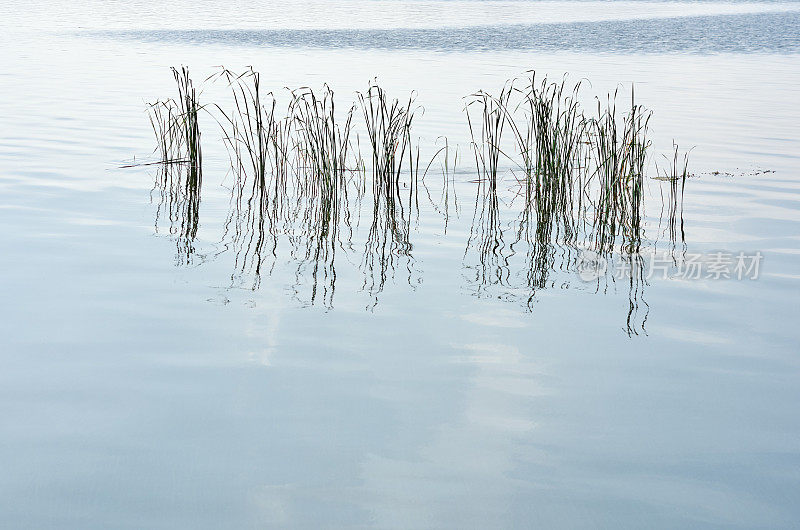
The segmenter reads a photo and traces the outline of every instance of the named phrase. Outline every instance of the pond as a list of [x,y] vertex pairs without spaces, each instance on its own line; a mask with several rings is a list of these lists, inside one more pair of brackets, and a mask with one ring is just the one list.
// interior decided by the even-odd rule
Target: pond
[[448,0],[309,2],[105,2],[52,0],[32,6],[1,6],[0,139],[0,231],[3,299],[0,386],[0,526],[11,528],[240,528],[793,527],[800,515],[800,369],[795,299],[800,287],[800,115],[796,103],[800,72],[800,2]]

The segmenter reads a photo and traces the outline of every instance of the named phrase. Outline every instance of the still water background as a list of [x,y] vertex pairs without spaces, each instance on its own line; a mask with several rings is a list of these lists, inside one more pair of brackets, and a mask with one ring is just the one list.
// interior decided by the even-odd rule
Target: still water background
[[[0,294],[0,525],[10,528],[343,527],[420,528],[555,527],[791,527],[800,517],[800,375],[796,303],[800,224],[797,87],[800,77],[800,4],[792,2],[581,2],[481,1],[213,2],[79,2],[0,5]],[[456,183],[460,211],[446,223],[433,206],[423,202],[412,232],[412,258],[399,263],[380,293],[366,287],[358,252],[341,261],[332,303],[312,302],[308,277],[286,253],[255,290],[250,276],[233,274],[233,258],[221,242],[228,203],[227,157],[214,130],[203,133],[206,167],[196,251],[188,265],[178,258],[175,238],[154,227],[153,168],[119,168],[151,154],[154,145],[144,103],[174,93],[169,67],[184,64],[201,80],[221,65],[240,70],[251,64],[271,90],[328,83],[345,107],[374,76],[397,97],[414,90],[425,111],[413,130],[430,152],[442,134],[461,149]],[[622,285],[598,290],[567,270],[530,302],[520,286],[477,285],[466,252],[476,191],[462,98],[479,89],[497,91],[504,81],[531,68],[556,78],[587,79],[586,98],[635,84],[637,101],[652,109],[653,163],[676,142],[692,151],[683,213],[689,252],[761,251],[765,258],[756,281],[651,279],[645,289],[646,320],[628,331],[629,293]],[[659,240],[660,183],[648,181],[648,235]]]

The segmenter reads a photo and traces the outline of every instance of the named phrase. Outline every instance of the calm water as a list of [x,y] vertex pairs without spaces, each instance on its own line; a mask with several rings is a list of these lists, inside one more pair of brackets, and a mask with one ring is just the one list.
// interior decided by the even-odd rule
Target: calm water
[[[79,2],[0,5],[0,263],[3,304],[0,316],[0,526],[7,528],[150,528],[375,527],[379,528],[794,527],[800,517],[800,377],[796,299],[800,282],[800,115],[796,103],[800,78],[800,4],[791,2],[613,2],[453,1],[238,2],[222,7],[217,2]],[[189,241],[169,232],[153,166],[119,167],[151,156],[154,145],[145,103],[175,93],[169,66],[189,65],[198,83],[221,66],[258,69],[269,90],[329,83],[344,108],[373,76],[400,98],[414,89],[424,110],[413,126],[424,156],[431,157],[446,135],[461,157],[445,202],[438,162],[426,179],[430,192],[402,220],[408,243],[373,227],[369,191],[357,206],[334,261],[309,259],[307,234],[280,232],[275,254],[266,252],[258,275],[225,225],[231,208],[228,157],[213,123],[204,128],[204,178],[197,236]],[[534,267],[517,235],[521,207],[513,177],[506,173],[498,190],[499,215],[487,218],[470,148],[462,98],[480,89],[491,91],[531,68],[555,78],[586,79],[585,99],[635,84],[637,101],[652,109],[650,174],[674,141],[692,150],[683,211],[686,254],[760,252],[763,259],[757,280],[645,278],[633,288],[622,280],[582,281],[572,257],[558,253],[547,266]],[[662,211],[663,182],[647,179],[644,273],[671,244]],[[224,99],[224,86],[211,85],[202,97]],[[488,230],[494,230],[490,253],[481,249]]]

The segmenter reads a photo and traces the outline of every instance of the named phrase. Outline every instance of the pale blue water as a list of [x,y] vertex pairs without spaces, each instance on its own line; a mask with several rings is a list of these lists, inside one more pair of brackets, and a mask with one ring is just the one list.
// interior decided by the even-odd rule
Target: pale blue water
[[[0,525],[4,528],[555,528],[794,527],[800,515],[800,370],[795,302],[800,280],[800,189],[797,90],[800,74],[797,2],[520,2],[435,2],[251,3],[221,7],[213,3],[44,2],[29,9],[5,2],[0,9],[3,55],[0,76],[0,291]],[[150,156],[154,146],[144,103],[175,92],[168,66],[189,64],[198,83],[222,64],[238,70],[253,64],[271,90],[329,82],[345,107],[374,75],[397,96],[414,90],[425,111],[414,126],[426,154],[443,134],[461,150],[447,229],[441,212],[439,172],[427,179],[436,208],[424,195],[409,222],[410,252],[393,254],[384,281],[365,253],[372,217],[367,207],[354,220],[352,242],[337,254],[335,284],[319,275],[314,292],[313,261],[283,238],[260,277],[237,266],[236,249],[224,232],[231,179],[218,131],[206,123],[200,228],[189,259],[165,222],[153,227],[159,200],[152,167],[118,167]],[[586,99],[635,82],[637,100],[654,111],[652,167],[674,140],[692,150],[684,209],[687,252],[762,252],[764,265],[757,281],[650,279],[633,296],[625,283],[585,283],[572,266],[554,267],[543,287],[531,290],[524,247],[510,252],[520,207],[510,175],[500,188],[504,261],[486,263],[469,243],[477,194],[462,98],[479,89],[497,91],[505,80],[532,68],[556,78],[587,79]],[[646,250],[666,248],[659,180],[648,180]],[[209,86],[203,97],[221,98],[225,87]]]
[[219,44],[234,46],[272,46],[282,48],[302,48],[413,49],[455,51],[529,50],[553,52],[572,51],[627,53],[660,53],[679,52],[704,54],[711,53],[798,53],[800,49],[800,10],[780,13],[762,13],[591,21],[557,23],[482,25],[466,27],[368,29],[179,29],[99,31],[95,35],[108,38],[120,38],[138,41],[194,45]]

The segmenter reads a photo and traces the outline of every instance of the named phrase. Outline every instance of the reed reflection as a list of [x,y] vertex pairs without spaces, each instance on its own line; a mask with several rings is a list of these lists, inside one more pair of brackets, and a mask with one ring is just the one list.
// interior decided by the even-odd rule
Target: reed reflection
[[509,255],[512,249],[504,242],[505,229],[501,216],[501,209],[498,191],[498,181],[503,153],[501,141],[508,119],[506,107],[513,91],[513,85],[506,84],[496,98],[482,90],[468,97],[465,107],[465,111],[471,137],[471,146],[475,157],[477,190],[470,233],[465,252],[465,266],[472,274],[471,280],[475,286],[479,295],[486,287],[494,285],[507,286],[510,280]]

